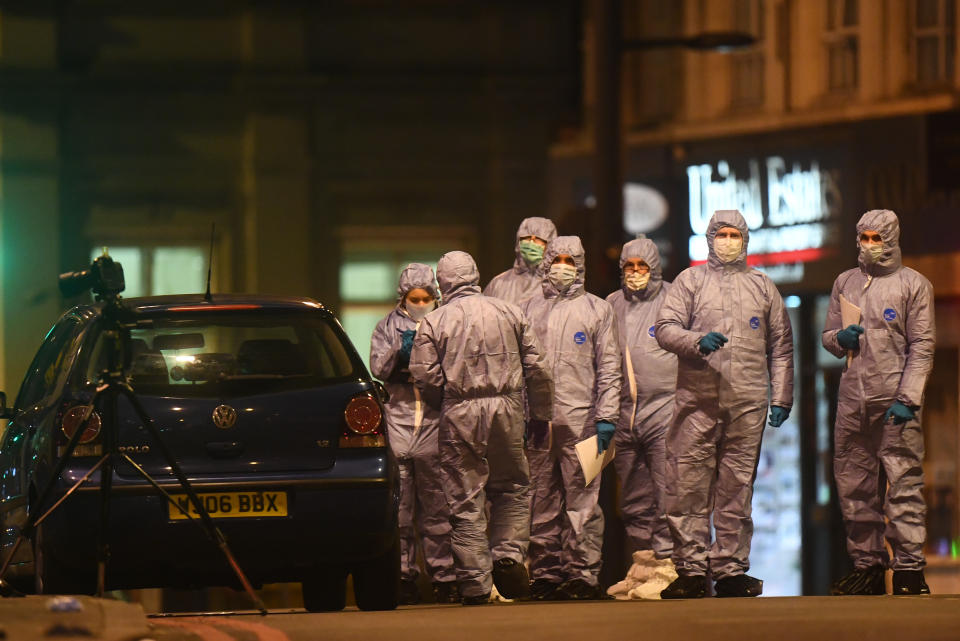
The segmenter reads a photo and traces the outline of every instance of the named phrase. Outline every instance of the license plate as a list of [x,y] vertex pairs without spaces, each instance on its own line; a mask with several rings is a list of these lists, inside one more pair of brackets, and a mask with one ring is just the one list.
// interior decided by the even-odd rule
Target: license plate
[[[198,495],[201,502],[212,518],[284,517],[288,516],[287,507],[287,492],[258,492],[204,493]],[[196,519],[199,515],[194,506],[187,495],[177,494],[171,496],[184,510],[188,510],[190,515]],[[169,520],[184,520],[188,517],[173,505],[168,502]]]

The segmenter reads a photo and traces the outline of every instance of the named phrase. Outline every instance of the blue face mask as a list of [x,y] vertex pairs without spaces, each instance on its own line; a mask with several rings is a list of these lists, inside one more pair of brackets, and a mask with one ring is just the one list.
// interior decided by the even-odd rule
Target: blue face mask
[[539,264],[542,260],[545,249],[541,244],[528,240],[521,240],[519,243],[519,250],[522,257],[529,265],[533,266]]

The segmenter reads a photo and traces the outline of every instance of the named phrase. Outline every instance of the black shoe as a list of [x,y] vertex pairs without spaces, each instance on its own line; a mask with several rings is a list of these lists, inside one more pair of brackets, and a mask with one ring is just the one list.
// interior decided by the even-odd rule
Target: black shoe
[[435,604],[456,604],[461,602],[461,597],[459,591],[457,581],[449,581],[447,582],[434,582],[432,586]]
[[706,596],[708,584],[706,576],[702,575],[680,575],[666,588],[660,592],[661,599],[675,599],[702,598]]
[[509,599],[525,599],[530,596],[528,575],[525,565],[509,558],[500,558],[493,563],[492,578],[495,586],[502,597]]
[[892,595],[913,595],[930,594],[930,590],[925,581],[924,575],[922,570],[896,570],[893,572],[892,591]]
[[591,584],[581,578],[575,578],[566,581],[558,587],[557,594],[562,595],[560,600],[606,600],[609,598],[599,584]]
[[878,564],[867,568],[855,569],[850,573],[834,582],[831,587],[831,595],[886,595],[885,582],[885,568]]
[[560,583],[541,578],[533,581],[529,586],[529,599],[537,601],[547,601],[558,600],[558,590]]
[[461,603],[465,606],[469,606],[484,605],[490,602],[490,592],[482,595],[468,596],[462,596]]
[[715,595],[718,597],[755,597],[762,594],[763,581],[749,576],[745,574],[741,574],[721,578],[715,582]]
[[398,603],[401,605],[414,605],[420,603],[420,593],[418,584],[415,580],[405,579],[401,579],[400,584],[400,589]]

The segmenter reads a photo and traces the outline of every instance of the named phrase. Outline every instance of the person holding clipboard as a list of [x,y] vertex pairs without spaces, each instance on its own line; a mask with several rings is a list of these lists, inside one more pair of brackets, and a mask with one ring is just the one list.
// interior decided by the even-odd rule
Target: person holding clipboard
[[[926,508],[922,493],[924,444],[920,421],[924,389],[932,367],[935,345],[934,298],[931,284],[921,273],[902,265],[897,215],[888,209],[865,212],[857,224],[858,267],[841,273],[834,283],[822,338],[823,347],[839,358],[848,358],[840,383],[835,431],[834,473],[847,534],[847,548],[854,570],[834,583],[830,592],[836,595],[885,595],[885,573],[888,566],[892,569],[894,595],[929,594],[923,574]],[[890,559],[884,544],[886,538],[894,554]]]

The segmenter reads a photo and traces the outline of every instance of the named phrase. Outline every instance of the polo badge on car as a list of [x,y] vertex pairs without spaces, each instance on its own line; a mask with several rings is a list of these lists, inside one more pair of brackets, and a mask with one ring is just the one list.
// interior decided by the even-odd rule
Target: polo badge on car
[[212,419],[215,425],[221,429],[229,429],[235,425],[237,418],[237,413],[235,409],[227,405],[219,405],[213,410]]

